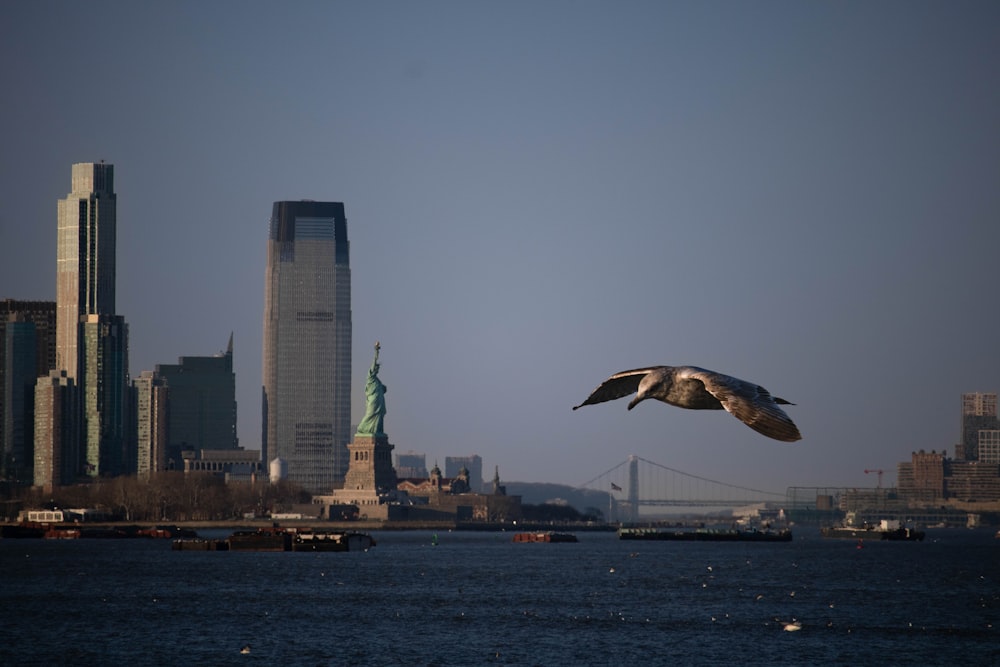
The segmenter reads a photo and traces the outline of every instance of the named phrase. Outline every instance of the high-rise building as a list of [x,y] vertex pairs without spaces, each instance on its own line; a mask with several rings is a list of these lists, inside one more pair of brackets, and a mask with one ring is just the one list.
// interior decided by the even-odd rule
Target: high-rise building
[[287,478],[313,493],[328,493],[344,480],[349,465],[347,444],[351,437],[351,287],[347,222],[342,202],[284,201],[275,203],[270,222],[266,272],[263,343],[262,459],[270,469],[287,470]]
[[167,470],[168,414],[167,387],[165,381],[153,371],[144,371],[134,380],[135,412],[135,428],[137,443],[137,472],[140,477],[148,477],[152,474]]
[[397,454],[395,467],[398,478],[409,478],[424,479],[429,476],[428,470],[426,466],[426,454],[411,451]]
[[79,459],[80,423],[79,395],[73,379],[63,370],[52,370],[48,376],[37,379],[35,392],[34,427],[34,451],[33,484],[49,492],[53,487],[74,483],[80,473]]
[[90,477],[113,476],[135,471],[135,463],[131,451],[125,451],[129,441],[126,428],[129,423],[128,350],[128,330],[123,318],[116,315],[88,315],[82,327],[81,347],[82,373],[78,379],[81,390],[84,430],[83,472]]
[[238,449],[237,424],[236,382],[233,367],[233,339],[231,335],[225,352],[214,356],[190,356],[180,357],[177,364],[158,364],[154,373],[166,383],[169,407],[168,412],[168,437],[170,456],[177,457],[181,450],[231,450]]
[[76,379],[80,373],[79,346],[82,318],[88,315],[115,315],[116,257],[116,200],[113,165],[103,163],[80,163],[72,165],[72,191],[58,203],[57,272],[57,320],[56,368],[66,370],[69,377]]
[[473,491],[478,492],[484,487],[482,457],[478,455],[472,455],[468,456],[451,456],[445,457],[445,476],[449,478],[459,477],[459,473],[463,467],[468,471],[470,485]]
[[236,386],[233,368],[233,338],[231,333],[226,351],[213,356],[181,356],[176,364],[160,364],[152,371],[144,371],[134,382],[135,419],[134,427],[137,443],[137,470],[144,477],[156,472],[185,469],[185,459],[201,451],[238,450]]
[[6,299],[0,302],[0,478],[30,484],[32,480],[34,419],[33,415],[35,383],[38,377],[46,376],[55,365],[55,302],[23,301]]
[[113,165],[102,163],[76,163],[72,167],[72,190],[58,205],[56,333],[56,368],[65,371],[79,391],[82,423],[82,446],[78,448],[80,472],[93,477],[123,474],[135,468],[130,451],[126,453],[128,416],[128,329],[122,317],[115,315],[116,247],[116,200]]
[[956,446],[955,459],[960,460],[976,461],[980,459],[979,443],[980,439],[980,431],[994,431],[1000,429],[1000,421],[998,417],[996,393],[983,393],[975,392],[962,394],[962,423],[960,443]]

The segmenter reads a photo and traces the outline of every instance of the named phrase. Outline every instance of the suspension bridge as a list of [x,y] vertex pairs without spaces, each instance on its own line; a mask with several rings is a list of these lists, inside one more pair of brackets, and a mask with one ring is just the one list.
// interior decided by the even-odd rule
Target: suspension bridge
[[785,502],[787,493],[760,490],[710,479],[685,472],[632,455],[627,459],[583,484],[581,488],[609,493],[610,520],[638,521],[640,507],[722,508]]

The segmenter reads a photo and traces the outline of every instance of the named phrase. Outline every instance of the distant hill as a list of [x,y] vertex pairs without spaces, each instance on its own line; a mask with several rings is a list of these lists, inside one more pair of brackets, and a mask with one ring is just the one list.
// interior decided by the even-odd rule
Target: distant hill
[[508,495],[521,495],[522,503],[539,505],[549,503],[566,504],[583,513],[589,508],[597,508],[607,515],[609,501],[608,492],[587,489],[583,489],[561,484],[548,483],[504,482]]

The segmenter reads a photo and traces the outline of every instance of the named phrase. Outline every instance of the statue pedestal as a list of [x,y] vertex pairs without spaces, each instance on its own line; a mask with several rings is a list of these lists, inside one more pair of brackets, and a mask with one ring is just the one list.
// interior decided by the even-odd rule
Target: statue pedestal
[[336,503],[357,505],[360,513],[370,519],[388,519],[388,502],[395,494],[397,482],[396,474],[392,464],[391,453],[394,448],[385,434],[370,435],[364,434],[356,434],[353,441],[347,445],[349,453],[349,467],[346,474],[343,488],[333,491],[333,497]]
[[396,489],[396,475],[392,464],[391,453],[394,448],[385,434],[372,435],[356,434],[353,441],[347,445],[349,453],[349,467],[345,477],[343,490],[367,490],[383,492]]

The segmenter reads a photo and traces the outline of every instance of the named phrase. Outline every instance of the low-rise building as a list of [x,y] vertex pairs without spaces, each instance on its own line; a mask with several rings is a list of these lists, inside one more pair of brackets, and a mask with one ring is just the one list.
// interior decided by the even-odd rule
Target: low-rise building
[[182,455],[184,474],[197,473],[208,473],[223,477],[226,482],[251,482],[265,479],[263,472],[263,465],[260,458],[260,451],[255,450],[229,449],[224,450],[203,449],[199,450],[183,450]]

